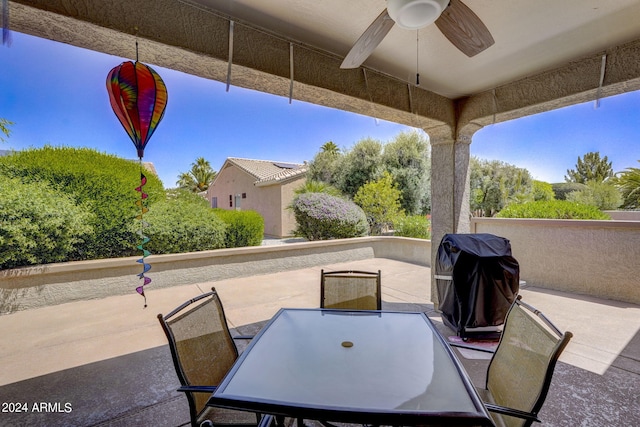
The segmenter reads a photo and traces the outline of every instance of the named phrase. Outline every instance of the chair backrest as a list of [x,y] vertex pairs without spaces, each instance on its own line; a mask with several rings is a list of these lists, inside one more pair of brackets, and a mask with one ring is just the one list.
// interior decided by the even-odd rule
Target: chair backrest
[[323,269],[321,272],[321,300],[320,304],[321,308],[364,310],[381,310],[381,271],[374,272],[350,270],[325,272]]
[[[238,356],[238,352],[228,328],[222,304],[216,291],[214,287],[211,292],[201,295],[186,302],[164,317],[159,313],[158,318],[167,336],[177,374],[182,385],[215,386],[219,384]],[[205,393],[187,393],[190,407],[198,414],[204,410],[209,396]]]
[[[518,296],[507,315],[498,347],[490,362],[487,374],[487,387],[496,404],[517,409],[537,415],[545,400],[557,360],[573,335],[569,332],[561,333],[542,313],[521,301],[521,296]],[[510,427],[531,425],[532,421],[525,420],[509,416],[493,414],[501,418],[505,425]]]

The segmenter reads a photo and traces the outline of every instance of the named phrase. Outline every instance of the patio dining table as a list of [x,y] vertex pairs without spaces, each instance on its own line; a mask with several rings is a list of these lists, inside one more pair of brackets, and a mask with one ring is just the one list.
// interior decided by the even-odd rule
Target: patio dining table
[[461,425],[494,426],[493,422],[461,364],[425,314],[416,312],[330,310],[326,309],[281,309],[250,343],[208,401],[208,405],[299,418],[348,423],[404,425]]

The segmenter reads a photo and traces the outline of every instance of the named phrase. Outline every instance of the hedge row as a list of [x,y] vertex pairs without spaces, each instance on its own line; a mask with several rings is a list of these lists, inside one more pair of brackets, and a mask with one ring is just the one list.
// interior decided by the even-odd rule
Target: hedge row
[[134,189],[140,185],[141,166],[137,162],[122,159],[93,150],[58,147],[47,147],[18,152],[0,158],[0,269],[21,266],[56,262],[139,255],[140,231],[150,239],[144,248],[155,254],[175,253],[260,244],[264,227],[263,219],[255,212],[232,212],[221,216],[210,208],[205,200],[195,194],[177,191],[167,194],[158,178],[152,172],[145,172],[147,183],[143,189],[149,195],[144,204],[150,209],[143,215],[144,224],[135,218],[140,212],[140,193]]
[[91,212],[76,204],[72,197],[54,189],[45,183],[24,183],[19,179],[0,175],[0,193],[3,197],[0,201],[0,269],[12,268],[24,265],[59,262],[82,257],[82,253],[85,242],[94,238],[93,229],[89,224],[93,221]]
[[260,214],[254,211],[242,211],[234,210],[214,209],[215,214],[226,224],[224,240],[224,246],[228,248],[251,246],[260,246],[264,235],[264,219]]
[[563,200],[554,200],[550,201],[538,201],[519,204],[511,204],[499,212],[496,216],[502,218],[531,218],[554,219],[585,219],[604,220],[611,219],[610,216],[600,211],[597,207]]
[[145,215],[143,220],[149,225],[145,226],[139,221],[134,222],[132,231],[142,231],[150,240],[144,247],[154,254],[180,253],[225,248],[225,240],[226,226],[208,205],[207,201],[198,195],[184,191],[178,191],[165,200],[153,204]]
[[[136,162],[101,153],[88,148],[54,147],[48,146],[41,149],[19,151],[7,156],[0,157],[0,175],[17,178],[26,183],[45,184],[58,191],[67,194],[79,207],[92,214],[87,220],[94,232],[86,237],[79,251],[80,259],[115,257],[133,254],[136,243],[136,235],[131,235],[129,225],[136,212],[135,202],[141,195],[134,189],[140,185],[141,166]],[[144,190],[149,196],[146,203],[151,204],[164,198],[164,191],[161,181],[153,174],[149,172]]]
[[400,216],[394,220],[394,235],[404,237],[418,238],[427,240],[431,238],[431,224],[429,218],[424,215],[408,215],[406,216]]

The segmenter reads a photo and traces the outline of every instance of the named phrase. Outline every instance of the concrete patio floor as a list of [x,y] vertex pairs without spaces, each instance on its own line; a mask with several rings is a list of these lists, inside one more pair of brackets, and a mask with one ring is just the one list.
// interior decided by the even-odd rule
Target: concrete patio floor
[[[143,301],[132,289],[132,294],[34,309],[0,316],[0,405],[0,426],[177,426],[189,422],[188,409],[185,397],[175,391],[179,385],[165,338],[156,318],[157,313],[166,313],[183,302],[215,286],[221,296],[230,326],[242,334],[256,333],[280,307],[319,307],[319,269],[348,269],[382,270],[383,309],[425,311],[443,334],[452,335],[453,331],[444,326],[429,299],[430,268],[387,259],[374,258],[366,260],[243,278],[147,291],[148,308],[143,309]],[[520,290],[524,300],[541,310],[561,329],[573,332],[574,337],[560,359],[545,405],[540,414],[543,426],[640,426],[640,306],[578,295],[555,292],[529,286]],[[475,384],[483,385],[487,360],[459,356]],[[15,412],[26,407],[26,412]]]

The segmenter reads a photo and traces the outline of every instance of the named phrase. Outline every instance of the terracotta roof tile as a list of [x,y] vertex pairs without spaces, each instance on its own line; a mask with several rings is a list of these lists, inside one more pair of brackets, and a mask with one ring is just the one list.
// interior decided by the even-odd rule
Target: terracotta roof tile
[[285,162],[239,158],[228,158],[227,160],[251,175],[256,178],[256,185],[262,185],[280,182],[305,174],[309,167],[305,164]]

